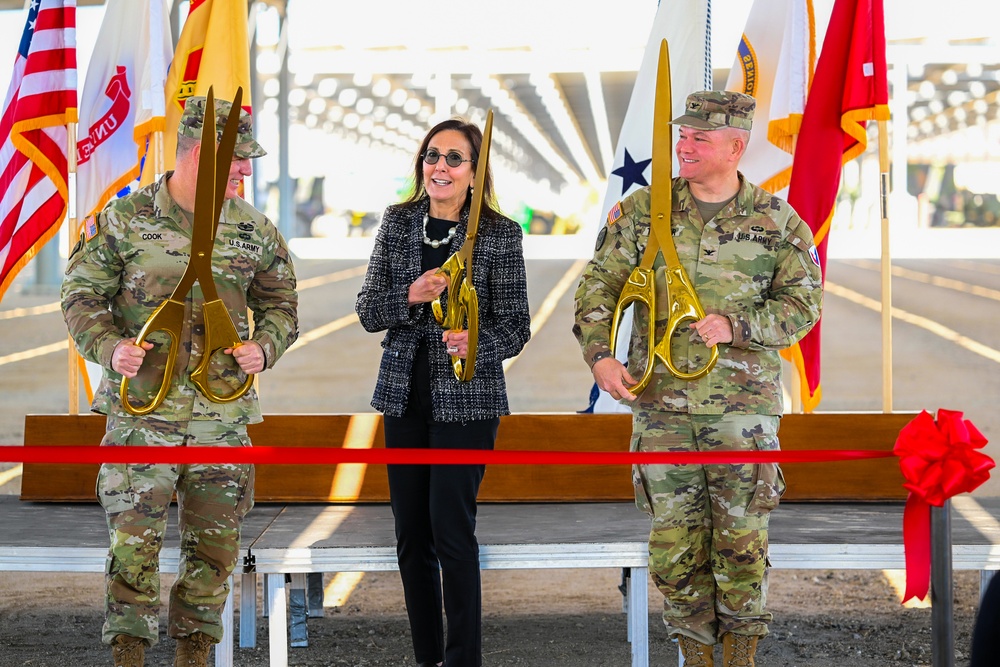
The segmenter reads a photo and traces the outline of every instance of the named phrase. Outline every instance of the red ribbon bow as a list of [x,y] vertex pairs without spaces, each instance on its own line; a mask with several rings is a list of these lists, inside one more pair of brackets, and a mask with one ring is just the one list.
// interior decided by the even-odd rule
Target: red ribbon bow
[[987,440],[970,421],[962,419],[963,412],[940,409],[936,422],[927,411],[923,411],[901,430],[894,447],[894,453],[898,456],[902,473],[906,481],[903,486],[910,491],[905,508],[903,530],[907,583],[902,603],[912,598],[923,599],[928,593],[931,567],[930,506],[943,506],[944,502],[955,495],[972,491],[988,479],[995,464],[992,458],[979,451],[987,444]]

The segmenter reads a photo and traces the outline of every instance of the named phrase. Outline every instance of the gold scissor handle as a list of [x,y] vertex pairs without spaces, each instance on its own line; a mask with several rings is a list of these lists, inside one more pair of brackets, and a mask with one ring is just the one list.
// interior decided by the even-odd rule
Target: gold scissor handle
[[433,314],[437,323],[445,328],[454,328],[455,319],[452,315],[452,306],[457,300],[461,290],[461,285],[465,277],[465,267],[459,252],[450,256],[435,273],[444,275],[448,280],[448,296],[449,314],[445,315],[439,295],[431,304]]
[[673,362],[671,344],[674,334],[683,323],[698,321],[706,316],[695,290],[682,266],[678,265],[674,267],[668,267],[665,273],[669,295],[667,329],[664,335],[655,348],[655,355],[662,359],[672,374],[679,379],[689,381],[698,379],[705,376],[712,370],[719,356],[718,345],[711,347],[708,361],[704,366],[692,372],[686,373],[679,370]]
[[[633,269],[618,299],[612,321],[610,344],[612,354],[615,353],[619,325],[625,309],[633,303],[640,303],[646,306],[649,314],[646,341],[655,341],[655,328],[656,300],[655,295],[654,270],[639,266]],[[645,389],[652,378],[654,363],[653,351],[649,349],[643,374],[637,384],[628,388],[630,392],[637,395]]]
[[123,376],[120,386],[120,392],[123,408],[130,414],[136,416],[144,416],[155,410],[164,400],[170,385],[172,374],[178,351],[178,343],[184,322],[184,315],[185,305],[172,299],[167,299],[158,306],[147,320],[137,336],[134,344],[140,347],[150,333],[163,330],[169,337],[170,341],[163,377],[157,393],[151,402],[144,406],[134,406],[129,400],[128,394],[129,378]]
[[468,279],[460,253],[455,253],[441,266],[438,272],[448,277],[448,310],[445,314],[439,297],[432,302],[432,310],[437,323],[447,329],[454,331],[468,330],[468,348],[465,360],[452,354],[451,359],[456,379],[463,382],[471,380],[474,374],[478,336],[478,298],[475,288]]
[[470,281],[463,281],[461,285],[457,319],[459,323],[457,327],[453,327],[453,331],[462,331],[461,322],[468,321],[467,351],[465,359],[452,355],[451,360],[456,379],[463,382],[471,380],[474,374],[478,340],[478,298],[475,288]]
[[204,348],[201,360],[190,376],[193,383],[208,400],[217,403],[232,402],[247,393],[254,381],[254,374],[248,374],[246,380],[234,393],[227,395],[214,394],[209,384],[208,371],[211,360],[216,352],[229,348],[235,348],[243,344],[226,307],[220,298],[203,304],[203,313],[205,329]]

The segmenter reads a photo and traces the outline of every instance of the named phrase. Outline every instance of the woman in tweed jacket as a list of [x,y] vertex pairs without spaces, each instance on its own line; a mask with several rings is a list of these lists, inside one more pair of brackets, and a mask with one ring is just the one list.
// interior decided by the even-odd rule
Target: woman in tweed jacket
[[[482,213],[474,250],[472,279],[478,296],[479,326],[474,377],[466,383],[457,381],[449,357],[467,358],[468,332],[443,331],[434,319],[430,303],[442,295],[448,281],[435,272],[464,242],[468,222],[470,198],[482,138],[481,129],[458,118],[438,123],[426,136],[413,163],[414,191],[406,201],[385,210],[356,309],[363,327],[370,332],[385,331],[382,359],[372,405],[383,413],[386,448],[493,449],[501,415],[509,414],[502,361],[518,354],[530,336],[521,227],[498,212],[490,172],[486,175]],[[416,661],[423,667],[446,664],[450,667],[479,667],[481,663],[481,593],[478,543],[475,536],[476,498],[486,466],[460,465],[388,465],[388,479],[397,540],[397,552]],[[442,603],[447,620],[448,638],[444,641]]]

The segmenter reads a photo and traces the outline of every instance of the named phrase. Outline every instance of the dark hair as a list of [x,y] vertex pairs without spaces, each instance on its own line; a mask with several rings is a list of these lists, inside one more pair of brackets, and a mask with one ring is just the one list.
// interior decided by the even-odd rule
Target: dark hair
[[[434,136],[441,132],[451,130],[459,132],[464,135],[472,148],[472,157],[474,166],[478,168],[483,139],[482,132],[479,127],[461,118],[456,117],[440,122],[429,130],[422,141],[414,159],[413,170],[413,189],[404,202],[412,203],[427,197],[424,181],[423,168],[423,156]],[[484,207],[501,216],[493,187],[492,170],[488,164],[484,187],[483,200]]]

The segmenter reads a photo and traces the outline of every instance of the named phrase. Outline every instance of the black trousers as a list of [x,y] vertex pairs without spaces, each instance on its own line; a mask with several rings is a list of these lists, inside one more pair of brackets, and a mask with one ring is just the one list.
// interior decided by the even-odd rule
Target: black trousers
[[[475,534],[478,489],[485,473],[485,465],[388,465],[388,480],[397,541],[397,553],[416,662],[434,664],[444,660],[448,667],[480,667],[482,650],[482,606],[478,543]],[[493,449],[500,418],[462,422],[436,422],[432,417],[426,354],[417,353],[409,402],[404,417],[384,417],[385,445],[391,448]],[[442,605],[447,622],[447,645],[444,641]]]

